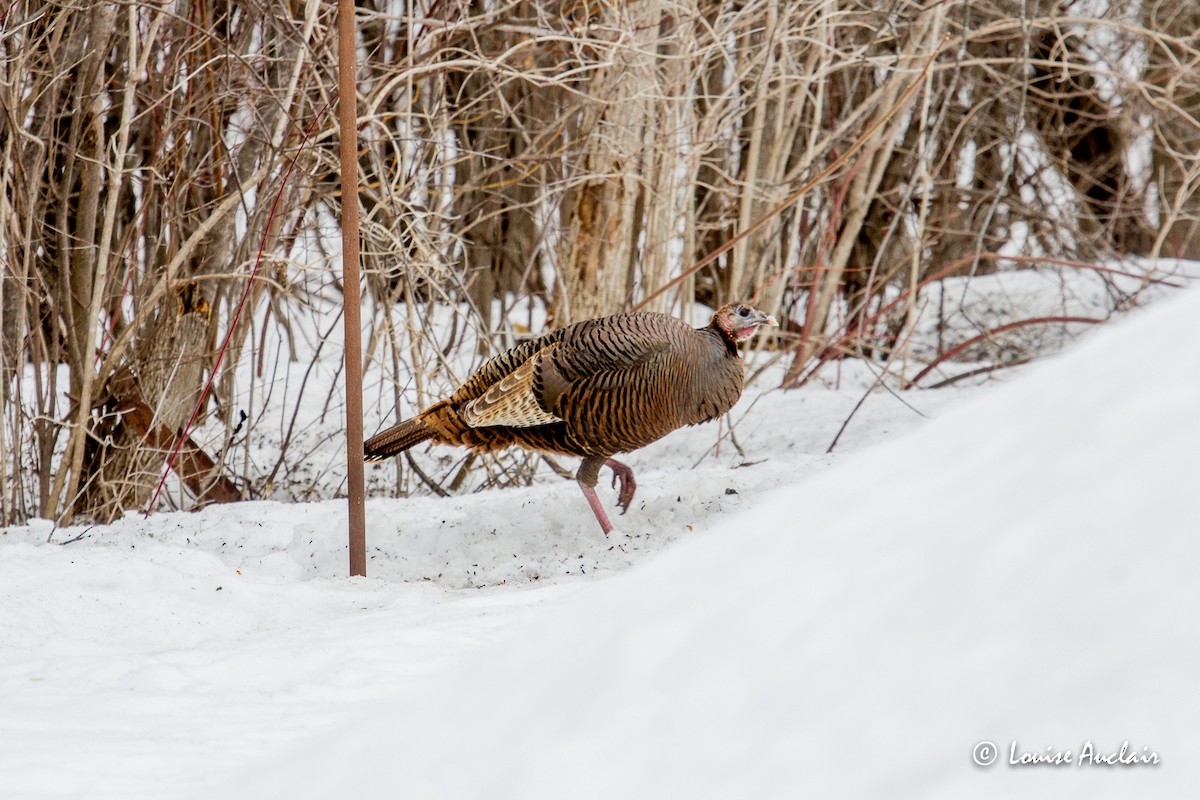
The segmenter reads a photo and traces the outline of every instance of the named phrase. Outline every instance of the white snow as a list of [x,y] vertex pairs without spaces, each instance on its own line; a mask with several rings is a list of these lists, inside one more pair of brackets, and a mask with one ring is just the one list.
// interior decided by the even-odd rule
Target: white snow
[[[682,431],[626,459],[639,473],[637,498],[610,538],[603,537],[574,482],[545,476],[531,488],[479,492],[447,497],[368,500],[369,580],[346,579],[345,503],[254,502],[210,507],[198,513],[132,513],[113,524],[56,529],[46,520],[0,530],[0,798],[185,798],[307,734],[324,731],[447,668],[544,605],[553,605],[599,576],[612,576],[748,505],[773,486],[792,484],[842,458],[823,453],[874,377],[860,365],[845,364],[840,384],[748,397],[733,413],[744,458],[716,424]],[[884,392],[871,395],[839,443],[839,455],[923,422],[922,418]],[[957,401],[965,392],[942,391],[905,398],[927,415]],[[599,493],[611,509],[615,493],[603,482]]]
[[[903,399],[936,419],[928,423],[883,391],[871,396],[830,457],[823,452],[872,375],[848,361],[841,384],[747,398],[734,413],[742,456],[728,439],[711,455],[716,426],[680,432],[628,459],[640,477],[638,498],[609,541],[603,538],[573,482],[565,481],[446,498],[374,499],[368,505],[371,579],[344,579],[344,503],[252,503],[124,519],[110,526],[60,529],[42,521],[0,532],[0,798],[329,797],[778,797],[1183,796],[1200,782],[1195,721],[1200,707],[1194,488],[1199,476],[1200,292],[1192,291],[1103,330],[1076,348],[983,389],[903,393]],[[1147,747],[1163,760],[1155,767],[1007,767],[1008,748],[1078,750],[1090,738],[1099,752]],[[976,768],[970,752],[983,739],[999,744],[1002,763]]]
[[[355,724],[262,765],[228,788],[240,797],[931,797],[1183,797],[1200,785],[1199,732],[1200,587],[1195,579],[1200,390],[1200,291],[1110,330],[903,439],[884,444],[711,525],[711,530],[616,578],[595,584],[401,699],[373,709]],[[1101,766],[1078,763],[1087,748],[1107,756],[1126,742],[1132,754],[1161,760],[1156,766]],[[1020,752],[1072,751],[1073,763],[1060,767],[1008,765],[1013,741]],[[972,763],[973,747],[985,739],[1000,745],[1001,761],[985,769]]]

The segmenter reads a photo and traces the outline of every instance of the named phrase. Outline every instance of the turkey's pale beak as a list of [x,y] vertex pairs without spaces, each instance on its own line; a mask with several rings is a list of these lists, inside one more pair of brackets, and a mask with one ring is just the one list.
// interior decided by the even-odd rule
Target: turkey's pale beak
[[769,325],[778,327],[778,323],[775,317],[756,310],[753,324],[758,325]]

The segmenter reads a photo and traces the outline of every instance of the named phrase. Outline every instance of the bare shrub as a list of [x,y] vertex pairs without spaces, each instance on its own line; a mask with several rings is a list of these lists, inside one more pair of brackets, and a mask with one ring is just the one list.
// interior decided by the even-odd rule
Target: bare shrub
[[[922,306],[935,296],[945,319],[955,316],[938,282],[1036,266],[1073,270],[1123,256],[1197,256],[1200,159],[1197,11],[1167,0],[1097,5],[1048,0],[885,4],[783,0],[661,0],[546,3],[527,0],[368,0],[357,5],[361,48],[358,105],[369,414],[375,423],[409,414],[445,391],[497,349],[538,328],[642,305],[692,318],[698,307],[749,297],[785,321],[773,350],[787,361],[785,386],[803,386],[827,360],[854,355],[896,365],[904,376],[965,350],[987,325],[918,353],[910,347]],[[337,139],[329,109],[336,87],[329,4],[199,0],[162,4],[19,1],[9,5],[0,42],[0,262],[2,410],[0,516],[107,519],[148,502],[163,472],[166,443],[189,442],[167,502],[184,504],[241,497],[322,497],[341,490],[334,435],[317,420],[340,413],[332,317],[346,290],[335,273]],[[520,454],[474,459],[419,453],[370,485],[377,491],[452,491],[528,480],[537,463]],[[225,341],[230,348],[196,433],[184,430]],[[242,316],[231,325],[261,244],[266,248]],[[1111,308],[1135,302],[1137,291],[1113,284]]]

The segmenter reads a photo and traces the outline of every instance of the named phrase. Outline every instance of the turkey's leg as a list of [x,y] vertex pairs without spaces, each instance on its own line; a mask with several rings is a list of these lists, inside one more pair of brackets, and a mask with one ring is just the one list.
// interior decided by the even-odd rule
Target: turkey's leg
[[613,527],[602,507],[594,487],[590,487],[580,483],[581,489],[589,504],[606,537],[610,533]]
[[636,490],[636,483],[631,468],[619,461],[601,456],[594,456],[583,459],[575,478],[606,537],[613,528],[606,514],[595,491],[601,466],[608,466],[613,472],[613,487],[620,481],[620,489],[618,495],[618,506],[622,508],[622,514],[627,510]]

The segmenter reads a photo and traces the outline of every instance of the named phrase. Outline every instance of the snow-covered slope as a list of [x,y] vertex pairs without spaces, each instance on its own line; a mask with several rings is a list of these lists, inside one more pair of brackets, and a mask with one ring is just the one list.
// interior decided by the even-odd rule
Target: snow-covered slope
[[[881,797],[1185,797],[1200,785],[1200,683],[1200,586],[1196,488],[1200,483],[1200,292],[1193,291],[1113,328],[903,438],[869,450],[719,521],[650,562],[581,590],[518,632],[495,642],[400,700],[379,704],[357,723],[262,765],[223,791],[246,798],[405,797]],[[1009,766],[1013,748],[1042,755],[1070,751],[1072,764]],[[1157,765],[1102,766],[1086,758],[1087,744],[1104,757],[1122,748]],[[971,757],[984,740],[999,745],[999,762],[980,768]]]
[[[249,503],[59,530],[44,522],[0,530],[0,798],[322,797],[329,780],[380,796],[456,797],[647,795],[977,796],[998,793],[1165,796],[1197,779],[1188,761],[1196,660],[1190,492],[1196,483],[1197,297],[1187,297],[1099,335],[1074,353],[984,387],[870,395],[829,457],[824,451],[875,376],[865,364],[844,361],[800,392],[750,393],[735,410],[736,442],[715,425],[681,431],[630,457],[640,482],[637,500],[610,540],[601,536],[574,483],[545,475],[533,487],[436,498],[374,499],[368,505],[371,580],[345,580],[345,503]],[[1029,749],[1149,747],[1163,759],[1160,767],[1103,770],[972,768],[971,749],[983,739]],[[937,420],[929,426],[900,399]]]
[[[187,796],[199,786],[237,772],[244,761],[277,752],[299,737],[331,728],[353,713],[416,686],[528,616],[598,578],[614,575],[711,526],[713,520],[751,506],[771,487],[796,484],[850,453],[923,421],[886,391],[871,394],[830,457],[824,451],[874,378],[860,363],[831,369],[830,384],[746,397],[732,414],[743,456],[727,437],[728,426],[709,425],[681,431],[627,459],[639,471],[639,495],[610,538],[603,537],[574,482],[547,477],[532,487],[435,498],[371,499],[368,506],[369,581],[346,579],[345,502],[296,503],[256,502],[210,507],[198,513],[131,514],[113,524],[54,529],[46,520],[0,530],[0,798],[166,798]],[[914,394],[907,402],[931,416],[963,395],[958,389]],[[600,496],[611,506],[614,492],[603,483]]]

